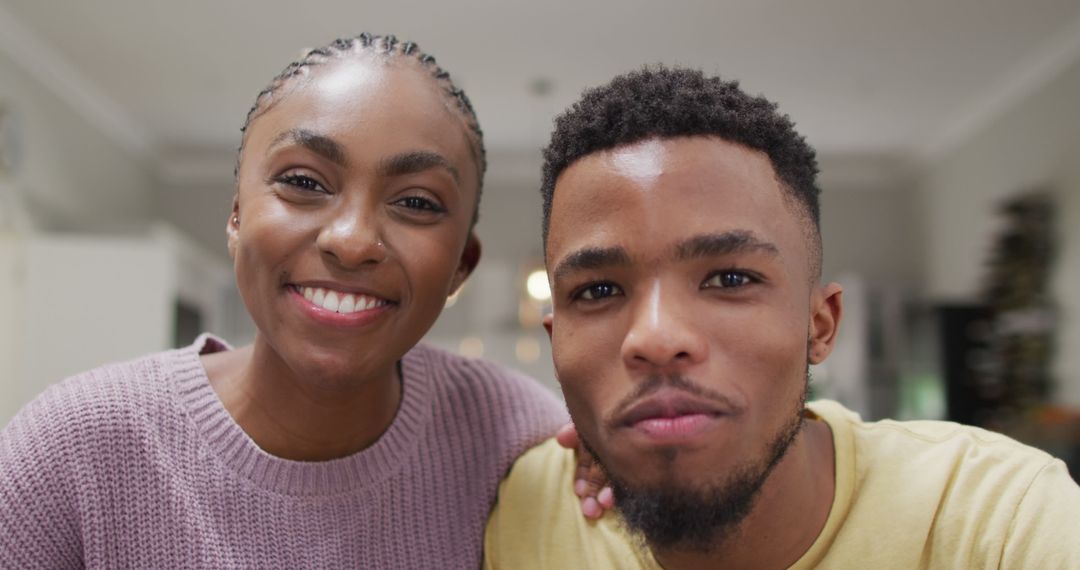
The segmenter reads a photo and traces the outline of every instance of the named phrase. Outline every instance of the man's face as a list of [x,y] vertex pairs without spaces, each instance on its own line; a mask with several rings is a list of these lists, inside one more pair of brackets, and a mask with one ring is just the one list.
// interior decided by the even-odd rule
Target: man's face
[[805,392],[809,345],[813,339],[820,294],[812,281],[805,219],[785,194],[768,157],[760,152],[710,136],[651,140],[585,156],[566,169],[556,182],[546,254],[553,287],[553,314],[546,322],[552,339],[555,368],[577,429],[613,477],[631,487],[647,488],[721,489],[772,460],[781,439],[794,436]]

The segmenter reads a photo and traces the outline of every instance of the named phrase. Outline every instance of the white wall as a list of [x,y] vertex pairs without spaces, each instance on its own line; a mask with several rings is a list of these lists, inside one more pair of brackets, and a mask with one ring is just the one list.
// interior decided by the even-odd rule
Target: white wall
[[[130,145],[124,146],[70,104],[73,97],[59,98],[36,78],[49,70],[37,69],[31,75],[0,50],[0,104],[17,115],[21,156],[13,172],[0,172],[0,425],[45,386],[73,373],[113,360],[129,358],[172,345],[174,301],[179,294],[202,308],[223,306],[229,290],[220,281],[232,277],[218,258],[206,255],[182,236],[160,229],[149,231],[160,211],[150,155]],[[227,328],[226,310],[205,311],[209,326]]]
[[995,207],[1006,196],[1034,188],[1056,189],[1061,165],[1080,159],[1080,60],[1042,89],[1021,101],[959,146],[931,163],[921,181],[922,214],[926,219],[928,244],[927,293],[931,298],[966,300],[975,296],[995,229]]
[[162,218],[182,231],[207,251],[214,253],[222,260],[227,259],[225,228],[231,209],[232,198],[235,192],[232,180],[231,161],[226,159],[232,155],[225,154],[222,161],[202,180],[190,182],[168,182],[159,186],[157,198]]
[[225,296],[232,278],[227,265],[191,246],[184,238],[162,227],[141,235],[105,237],[75,234],[44,234],[20,237],[0,235],[0,307],[6,327],[0,328],[0,396],[0,426],[22,405],[53,383],[71,375],[113,361],[125,360],[174,346],[175,304],[179,298],[194,307],[205,317],[207,326],[219,330],[223,327]]
[[1058,257],[1058,267],[1054,282],[1059,309],[1061,328],[1055,360],[1054,374],[1059,381],[1057,396],[1063,401],[1075,406],[1080,405],[1080,160],[1070,160],[1065,163],[1059,175],[1054,178],[1060,202],[1058,225],[1061,230],[1061,247]]
[[829,281],[845,274],[857,274],[874,290],[888,289],[909,292],[917,291],[922,285],[923,245],[915,190],[909,185],[891,182],[882,186],[865,188],[837,187],[823,189],[821,200],[821,221],[823,245],[823,279]]
[[1080,255],[1080,215],[1075,204],[1080,187],[1075,174],[1069,179],[1068,168],[1080,161],[1080,60],[1040,89],[1020,101],[958,146],[930,163],[920,183],[920,203],[926,229],[926,295],[936,301],[969,301],[976,298],[983,273],[983,263],[987,259],[997,226],[996,206],[1003,198],[1022,191],[1039,188],[1059,193],[1064,199],[1063,215],[1059,222],[1063,246],[1059,257],[1066,262],[1056,282],[1056,297],[1063,306],[1072,308],[1073,315],[1064,320],[1058,355],[1066,360],[1057,362],[1059,396],[1062,403],[1080,407],[1080,368],[1073,353],[1078,352],[1080,275],[1073,260]]
[[14,379],[18,372],[16,365],[16,356],[20,350],[20,336],[15,326],[16,320],[22,309],[16,299],[17,283],[14,278],[20,270],[17,261],[17,249],[15,243],[0,236],[0,426],[7,422],[4,418],[9,418],[23,402],[21,394],[17,393]]
[[173,315],[172,259],[161,245],[144,239],[122,238],[90,238],[72,237],[35,238],[25,242],[25,289],[19,297],[24,305],[23,322],[19,328],[23,337],[21,392],[23,399],[28,399],[49,385],[75,373],[112,361],[127,359],[169,347]]
[[154,213],[153,177],[144,160],[125,151],[8,58],[0,51],[0,102],[19,115],[22,137],[22,159],[13,179],[9,181],[10,187],[21,194],[39,227],[71,229],[99,229],[130,220],[146,218]]

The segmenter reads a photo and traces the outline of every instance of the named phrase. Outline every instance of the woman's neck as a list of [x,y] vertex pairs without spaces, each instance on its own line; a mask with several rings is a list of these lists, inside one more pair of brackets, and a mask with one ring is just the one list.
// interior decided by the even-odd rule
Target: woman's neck
[[258,340],[252,345],[230,351],[201,356],[211,384],[226,409],[241,428],[263,450],[278,457],[300,461],[323,461],[351,455],[374,444],[392,423],[402,396],[402,383],[396,362],[373,374],[331,382],[292,370],[267,344]]

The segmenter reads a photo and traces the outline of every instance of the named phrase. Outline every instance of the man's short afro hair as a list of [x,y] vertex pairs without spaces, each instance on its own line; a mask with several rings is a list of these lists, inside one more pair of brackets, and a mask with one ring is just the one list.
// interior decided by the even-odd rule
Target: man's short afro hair
[[605,85],[585,91],[580,100],[556,119],[550,143],[544,151],[542,188],[543,200],[543,239],[546,248],[554,188],[558,176],[575,161],[589,154],[635,143],[646,139],[688,136],[715,136],[766,153],[778,175],[790,193],[804,209],[819,241],[819,189],[816,184],[818,169],[815,152],[795,130],[789,117],[778,112],[777,105],[761,97],[752,97],[740,89],[737,82],[706,76],[699,70],[675,67],[655,66],[620,75]]

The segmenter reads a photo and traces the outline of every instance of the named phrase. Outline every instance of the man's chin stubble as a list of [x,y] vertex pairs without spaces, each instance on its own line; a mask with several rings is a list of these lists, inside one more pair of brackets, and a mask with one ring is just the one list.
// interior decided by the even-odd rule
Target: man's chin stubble
[[741,466],[722,483],[693,488],[669,484],[649,487],[634,487],[605,468],[615,494],[617,509],[626,527],[654,549],[701,552],[706,553],[720,548],[737,533],[741,524],[753,509],[757,497],[765,482],[797,436],[802,426],[801,410],[799,415],[782,430],[769,446],[769,453],[761,463]]
[[800,433],[804,420],[804,412],[809,392],[809,347],[803,389],[795,405],[791,419],[779,431],[767,448],[765,458],[756,464],[748,463],[739,468],[724,482],[694,488],[674,487],[670,484],[650,487],[634,487],[609,469],[583,433],[578,432],[582,443],[608,477],[615,496],[616,508],[629,531],[643,540],[654,549],[708,553],[720,549],[737,533],[742,522],[750,513],[762,487]]

